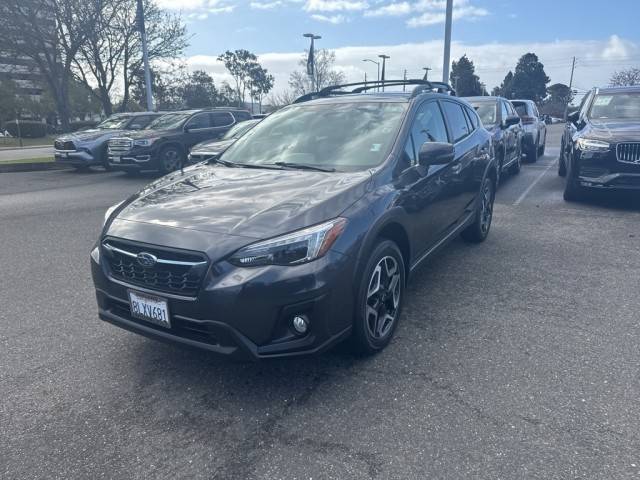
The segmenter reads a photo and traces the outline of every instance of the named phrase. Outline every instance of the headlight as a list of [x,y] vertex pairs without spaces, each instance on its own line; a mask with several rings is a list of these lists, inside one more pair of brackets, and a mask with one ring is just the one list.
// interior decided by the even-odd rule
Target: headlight
[[577,141],[577,145],[580,150],[587,151],[605,151],[610,148],[610,144],[606,142],[592,139],[584,138],[579,138]]
[[145,147],[149,146],[159,138],[148,138],[146,139],[138,139],[133,141],[133,145],[136,146],[141,146]]
[[111,215],[124,201],[123,201],[108,208],[105,213],[103,222],[103,226],[104,226],[110,217]]
[[345,227],[347,222],[345,218],[337,218],[330,221],[268,240],[256,243],[243,248],[234,254],[229,260],[234,265],[246,267],[268,265],[295,265],[305,263],[319,258],[325,254],[334,243]]

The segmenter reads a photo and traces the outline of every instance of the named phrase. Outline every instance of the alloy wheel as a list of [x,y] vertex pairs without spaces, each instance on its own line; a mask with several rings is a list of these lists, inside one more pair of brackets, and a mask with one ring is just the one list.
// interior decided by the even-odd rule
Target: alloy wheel
[[384,256],[377,264],[373,271],[368,284],[367,295],[365,307],[365,315],[368,331],[372,338],[379,340],[384,338],[391,330],[397,318],[400,304],[401,290],[401,271],[395,258],[391,256]]
[[163,171],[170,172],[174,170],[178,167],[180,161],[180,157],[179,152],[175,149],[171,148],[164,151],[162,160],[163,164]]

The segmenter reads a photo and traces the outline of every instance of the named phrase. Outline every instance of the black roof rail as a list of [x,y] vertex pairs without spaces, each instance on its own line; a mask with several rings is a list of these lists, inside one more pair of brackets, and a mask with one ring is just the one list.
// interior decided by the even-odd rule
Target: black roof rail
[[[433,82],[421,79],[400,79],[393,80],[357,82],[339,85],[334,85],[326,87],[317,92],[313,92],[303,95],[296,99],[293,103],[300,103],[318,98],[341,95],[361,93],[375,88],[396,86],[417,85],[411,95],[411,99],[419,94],[432,92],[445,93],[455,96],[457,92],[450,86],[443,82]],[[349,87],[356,87],[349,91],[343,90]]]

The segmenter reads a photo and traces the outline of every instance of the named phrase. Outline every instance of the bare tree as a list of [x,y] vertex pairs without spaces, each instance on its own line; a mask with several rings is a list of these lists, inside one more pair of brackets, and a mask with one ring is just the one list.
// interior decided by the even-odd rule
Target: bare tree
[[289,105],[293,103],[297,97],[290,89],[285,91],[277,92],[272,93],[267,99],[267,104],[277,109],[279,109],[285,106]]
[[[105,114],[110,115],[113,109],[113,92],[118,86],[123,88],[123,100],[119,109],[126,110],[130,96],[130,88],[136,72],[140,69],[142,61],[141,42],[136,21],[136,0],[95,0],[99,8],[86,41],[79,50],[74,62],[74,73],[87,86],[95,85],[95,95],[100,100]],[[162,11],[152,1],[148,0],[144,4],[146,29],[150,60],[176,57],[181,54],[187,43],[185,27],[181,23],[180,18]]]
[[292,72],[289,79],[289,84],[295,95],[303,95],[311,92],[315,90],[315,84],[320,89],[332,85],[340,84],[345,82],[345,77],[344,73],[339,71],[334,68],[335,60],[335,53],[326,49],[322,49],[315,52],[315,66],[313,80],[306,74],[306,68],[308,53],[304,53],[301,58],[299,64],[303,69]]
[[612,76],[609,83],[613,86],[631,86],[640,85],[640,68],[631,68],[624,70],[620,71],[616,71]]
[[71,65],[80,48],[84,45],[92,24],[95,18],[95,3],[82,0],[3,0],[0,4],[0,51],[13,56],[19,61],[26,59],[43,78],[52,95],[63,130],[68,130],[70,113],[69,100],[69,87],[72,78]]

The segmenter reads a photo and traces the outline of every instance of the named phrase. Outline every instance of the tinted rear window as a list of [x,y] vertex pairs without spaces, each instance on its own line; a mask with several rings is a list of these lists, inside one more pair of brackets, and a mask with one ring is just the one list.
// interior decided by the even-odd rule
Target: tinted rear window
[[466,136],[470,133],[469,127],[463,111],[462,106],[456,103],[448,101],[442,102],[442,103],[445,114],[449,122],[450,128],[454,143]]
[[518,115],[521,117],[526,116],[530,116],[530,113],[528,112],[527,105],[526,103],[514,103],[512,102]]

